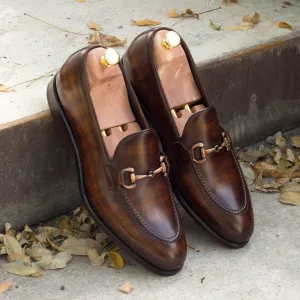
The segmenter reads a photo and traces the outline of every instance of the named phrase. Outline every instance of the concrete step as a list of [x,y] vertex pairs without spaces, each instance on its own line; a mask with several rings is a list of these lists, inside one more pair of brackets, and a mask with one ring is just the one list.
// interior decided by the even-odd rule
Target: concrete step
[[210,99],[217,108],[221,123],[230,133],[237,146],[244,146],[262,140],[278,131],[287,131],[300,125],[300,93],[299,89],[300,81],[300,34],[283,39],[276,39],[260,45],[239,51],[204,64],[199,64],[199,72]]
[[6,222],[12,223],[17,229],[27,224],[33,224],[50,218],[71,210],[80,205],[81,201],[78,187],[75,160],[73,149],[66,131],[56,127],[49,110],[19,121],[0,126],[0,147],[1,151],[0,170],[0,213],[1,227]]
[[[220,0],[200,1],[189,0],[184,3],[179,0],[169,1],[163,9],[159,0],[149,1],[134,0],[122,10],[118,9],[119,1],[111,0],[62,3],[58,0],[48,1],[41,8],[39,0],[2,0],[0,6],[1,15],[0,24],[0,74],[1,84],[12,85],[41,75],[60,67],[68,56],[78,49],[87,45],[86,36],[64,32],[24,15],[25,12],[49,23],[73,32],[88,33],[86,23],[94,21],[102,25],[105,33],[128,39],[128,45],[144,28],[131,26],[131,19],[137,20],[147,18],[161,21],[163,26],[174,27],[186,41],[198,66],[199,72],[211,101],[217,108],[222,125],[231,133],[236,146],[242,146],[259,141],[279,130],[284,131],[300,126],[300,76],[299,72],[300,60],[300,31],[291,32],[277,27],[278,21],[287,21],[296,26],[300,24],[300,6],[282,8],[282,1],[239,1],[239,4],[222,5],[221,9],[202,15],[199,20],[190,18],[173,25],[177,20],[167,18],[167,11],[175,6],[179,12],[189,7],[198,12],[205,11],[220,6]],[[65,131],[56,128],[48,109],[45,93],[49,78],[43,78],[28,87],[24,85],[18,86],[15,93],[0,94],[0,225],[10,221],[17,227],[42,221],[70,210],[81,203],[77,181],[75,161],[71,143]],[[262,21],[253,29],[247,32],[215,31],[208,27],[210,18],[226,27],[241,23],[242,16],[252,11],[259,11]],[[117,49],[123,54],[127,47]]]
[[[276,41],[257,48],[249,49],[219,60],[199,65],[199,72],[212,102],[217,108],[222,125],[231,133],[235,146],[242,146],[259,141],[280,130],[284,131],[300,126],[300,95],[299,91],[300,81],[299,71],[294,65],[300,65],[299,36],[291,39]],[[19,227],[27,223],[35,223],[65,212],[77,207],[81,201],[77,182],[76,163],[71,143],[66,131],[56,127],[50,113],[46,111],[27,118],[0,126],[0,147],[1,151],[0,186],[0,217],[1,223],[10,222]]]

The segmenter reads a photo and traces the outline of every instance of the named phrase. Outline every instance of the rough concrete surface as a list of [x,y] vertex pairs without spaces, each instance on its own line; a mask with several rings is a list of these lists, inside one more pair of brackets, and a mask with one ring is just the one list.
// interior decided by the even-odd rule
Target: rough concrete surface
[[61,214],[74,208],[80,205],[81,201],[81,197],[79,192],[75,158],[69,136],[65,127],[61,128],[58,124],[54,123],[50,113],[41,113],[27,120],[27,119],[12,126],[5,127],[0,125],[0,188],[0,232],[5,222],[11,222],[17,229],[27,224],[40,222]]
[[[300,273],[300,207],[283,205],[278,202],[278,194],[270,194],[252,193],[255,216],[255,231],[250,243],[246,247],[237,250],[225,248],[200,228],[185,215],[184,221],[188,244],[201,251],[197,252],[189,248],[186,262],[182,271],[175,276],[165,278],[151,273],[129,258],[129,263],[121,270],[112,269],[105,266],[97,267],[90,266],[87,258],[77,257],[69,264],[67,268],[59,271],[47,271],[44,277],[32,278],[19,277],[0,271],[0,282],[12,280],[14,285],[11,290],[0,296],[1,300],[19,300],[23,299],[38,300],[67,300],[72,299],[81,300],[140,299],[149,300],[156,299],[173,300],[177,299],[184,300],[280,300],[295,300],[300,298],[300,287],[299,283]],[[137,289],[129,295],[125,295],[119,292],[118,288],[126,281],[130,281]],[[61,286],[65,286],[65,290],[60,290]],[[3,258],[0,264],[6,263]]]
[[[87,36],[68,33],[49,26],[29,17],[23,14],[26,13],[67,30],[82,33],[90,33],[86,25],[90,20],[103,25],[103,33],[114,34],[122,39],[127,38],[129,44],[137,34],[147,29],[131,25],[131,19],[136,20],[147,18],[161,21],[163,26],[172,26],[177,20],[167,18],[168,11],[175,6],[180,13],[189,7],[196,12],[200,12],[220,6],[222,0],[210,0],[202,1],[188,0],[184,1],[180,0],[121,0],[87,0],[81,3],[74,0],[61,1],[57,0],[0,0],[0,83],[10,86],[42,75],[60,67],[67,57],[78,49],[87,45]],[[220,57],[231,52],[250,47],[267,41],[271,39],[287,36],[291,33],[286,29],[280,29],[277,25],[279,21],[285,21],[299,27],[300,2],[293,0],[294,6],[282,7],[282,1],[276,0],[240,0],[238,4],[222,5],[222,9],[206,14],[201,15],[200,20],[190,19],[183,20],[174,26],[187,42],[197,63]],[[48,109],[45,94],[46,88],[49,78],[42,78],[26,88],[26,84],[16,87],[16,93],[0,93],[0,124],[23,118]],[[210,18],[217,24],[223,24],[223,28],[240,24],[243,16],[257,10],[261,15],[261,23],[250,31],[215,31],[208,27]],[[127,47],[119,47],[120,53],[124,53]]]
[[300,126],[300,90],[296,87],[300,86],[300,34],[299,37],[295,37],[286,41],[279,41],[260,47],[245,50],[237,55],[218,61],[210,62],[198,67],[199,74],[211,103],[216,107],[221,124],[230,134],[234,142],[238,146],[245,146],[262,140],[278,131],[286,131],[294,128]]

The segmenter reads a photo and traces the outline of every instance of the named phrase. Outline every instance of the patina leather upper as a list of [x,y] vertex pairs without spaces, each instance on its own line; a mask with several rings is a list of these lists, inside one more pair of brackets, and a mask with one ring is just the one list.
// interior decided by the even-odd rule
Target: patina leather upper
[[[215,108],[210,105],[198,74],[197,69],[185,42],[181,39],[181,43],[186,55],[196,84],[202,97],[201,101],[207,108],[192,115],[188,120],[184,128],[182,136],[178,132],[158,76],[154,58],[153,45],[154,34],[159,30],[165,29],[172,30],[167,28],[159,28],[154,30],[147,31],[138,36],[133,42],[122,59],[125,71],[144,109],[148,114],[159,136],[164,149],[170,161],[174,190],[178,191],[177,195],[188,205],[188,210],[196,220],[199,220],[215,234],[222,239],[237,246],[248,242],[252,234],[254,225],[252,208],[250,196],[241,171],[231,147],[225,147],[224,137],[229,138],[228,134],[220,127]],[[194,145],[203,143],[203,149],[210,149],[223,144],[222,150],[218,148],[207,155],[204,163],[194,162],[202,159],[201,150],[198,146],[192,150]]]
[[[165,172],[161,172],[153,176],[151,172],[161,167],[162,159],[157,136],[154,130],[149,128],[129,82],[125,77],[131,109],[142,130],[126,137],[119,143],[112,158],[108,155],[90,97],[85,71],[86,54],[94,47],[90,47],[79,51],[72,55],[58,72],[56,81],[57,91],[66,117],[75,137],[77,149],[79,154],[85,193],[91,206],[101,221],[129,248],[138,256],[158,270],[174,270],[182,268],[186,255],[186,243],[185,238],[178,215],[168,176],[169,170],[167,160],[164,160],[166,168]],[[136,175],[152,175],[137,181],[135,187],[130,189],[125,188],[123,184],[133,185],[129,177],[133,172],[121,172],[128,168],[133,168]]]

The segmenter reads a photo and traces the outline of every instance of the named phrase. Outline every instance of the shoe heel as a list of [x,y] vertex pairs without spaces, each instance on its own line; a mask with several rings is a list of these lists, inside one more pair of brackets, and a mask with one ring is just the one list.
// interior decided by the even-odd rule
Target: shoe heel
[[61,122],[63,122],[63,118],[62,118],[58,102],[59,100],[56,90],[55,83],[56,77],[53,77],[51,81],[49,83],[47,89],[47,98],[50,111],[54,119],[58,120]]

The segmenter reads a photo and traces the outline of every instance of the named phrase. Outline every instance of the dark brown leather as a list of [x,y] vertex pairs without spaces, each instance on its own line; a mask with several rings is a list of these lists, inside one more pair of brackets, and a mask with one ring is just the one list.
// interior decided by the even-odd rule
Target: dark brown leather
[[86,77],[85,66],[87,54],[93,46],[79,51],[70,57],[57,74],[56,83],[58,95],[65,115],[74,134],[79,155],[83,177],[84,190],[88,202],[98,218],[116,237],[138,257],[145,261],[147,266],[153,266],[154,271],[176,271],[182,267],[186,256],[186,243],[185,238],[178,215],[168,177],[160,173],[151,178],[140,179],[136,183],[136,187],[132,189],[126,189],[121,185],[120,176],[122,170],[129,167],[134,168],[136,174],[146,174],[160,167],[160,152],[157,135],[154,130],[149,128],[129,82],[125,77],[131,109],[142,130],[126,137],[119,143],[112,158],[107,153],[89,93],[88,83]]
[[[181,44],[186,54],[194,79],[202,97],[201,102],[207,108],[194,114],[188,119],[181,137],[178,132],[158,76],[153,51],[153,39],[156,32],[163,29],[172,30],[167,28],[159,28],[142,33],[135,39],[123,57],[122,62],[126,73],[144,109],[148,113],[159,136],[164,149],[170,160],[174,191],[182,204],[193,217],[215,235],[228,244],[237,247],[246,244],[252,235],[254,224],[252,206],[250,196],[238,163],[232,150],[227,151],[225,147],[219,151],[207,155],[207,162],[200,164],[194,162],[191,147],[199,142],[204,144],[205,150],[222,144],[223,140],[222,132],[215,109],[209,105],[206,94],[199,78],[195,64],[185,43],[181,38]],[[198,147],[194,154],[198,160],[202,157]]]

